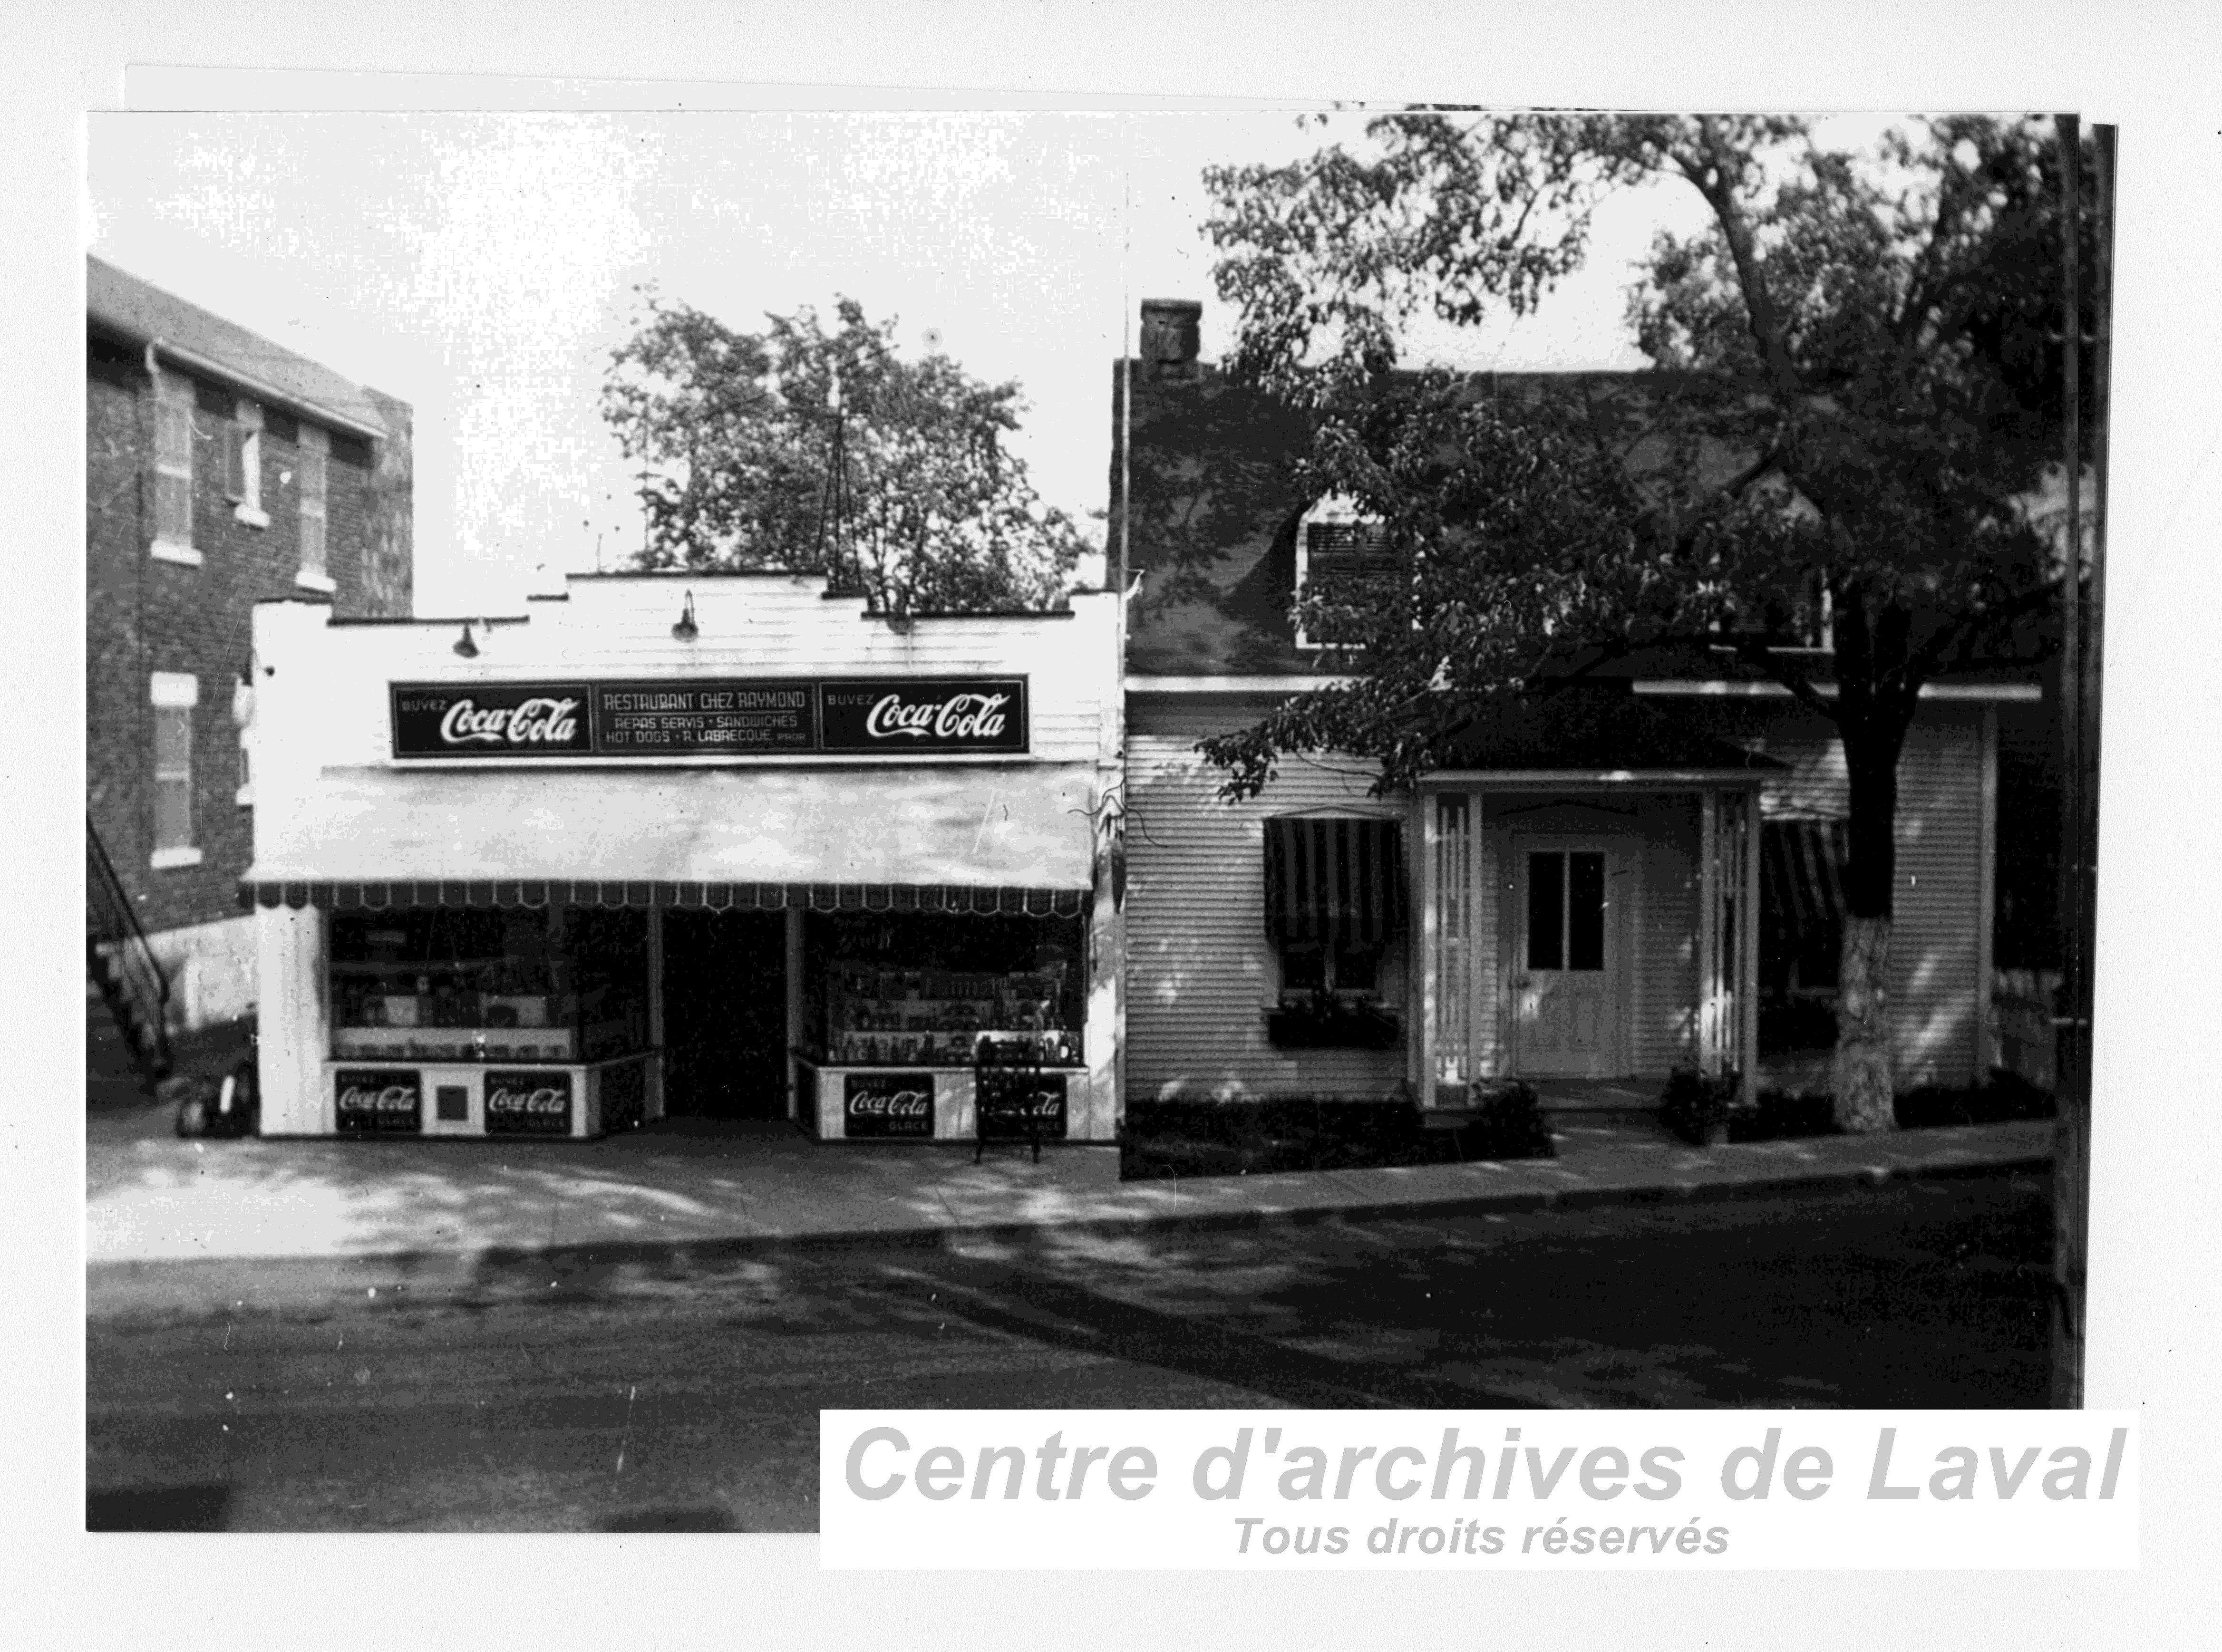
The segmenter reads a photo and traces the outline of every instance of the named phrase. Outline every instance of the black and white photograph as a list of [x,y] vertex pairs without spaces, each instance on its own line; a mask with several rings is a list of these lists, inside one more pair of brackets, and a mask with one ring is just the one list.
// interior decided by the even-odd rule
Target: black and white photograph
[[[2144,1125],[2120,1061],[2195,1042],[2156,1006],[2211,1006],[2209,945],[2169,968],[2164,859],[2194,856],[2206,769],[2107,697],[2118,668],[2144,714],[2199,671],[2166,592],[2199,504],[2126,444],[2151,397],[2137,227],[2169,182],[2135,123],[2041,78],[1977,101],[1510,98],[1430,71],[1403,93],[1172,98],[483,81],[478,93],[154,69],[82,118],[72,278],[83,288],[84,1105],[81,1177],[83,1540],[289,1533],[347,1543],[587,1533],[607,1558],[820,1530],[820,1411],[1996,1412],[2142,1406],[2116,1327],[2162,1297],[2203,1315],[2211,1286],[2119,1291],[2125,1155],[2183,1167],[2216,1143],[2179,1099]],[[2143,1485],[2157,1486],[2169,1436],[2146,1413]]]

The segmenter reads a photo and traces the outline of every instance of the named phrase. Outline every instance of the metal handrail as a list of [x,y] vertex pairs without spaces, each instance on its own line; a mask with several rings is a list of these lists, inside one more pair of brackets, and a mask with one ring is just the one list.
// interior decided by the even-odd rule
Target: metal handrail
[[113,1004],[121,998],[139,1023],[132,1031],[140,1054],[156,1072],[166,1071],[170,1058],[167,1021],[170,986],[89,813],[86,817],[87,951],[104,954],[113,963],[113,974],[102,973],[99,986]]

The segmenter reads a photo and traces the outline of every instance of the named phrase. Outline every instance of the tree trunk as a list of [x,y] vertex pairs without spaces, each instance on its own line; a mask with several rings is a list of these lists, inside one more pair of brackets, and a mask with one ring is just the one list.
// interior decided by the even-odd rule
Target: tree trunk
[[1895,1128],[1893,1072],[1887,1013],[1887,972],[1892,927],[1892,918],[1850,916],[1844,923],[1836,1012],[1838,1035],[1831,1070],[1835,1123],[1846,1132],[1881,1132]]
[[1837,1009],[1837,1042],[1831,1071],[1835,1121],[1846,1132],[1877,1132],[1895,1129],[1894,1078],[1887,987],[1894,905],[1897,767],[1905,723],[1862,695],[1850,693],[1840,721],[1848,771],[1849,860],[1845,871],[1847,910],[1840,954]]

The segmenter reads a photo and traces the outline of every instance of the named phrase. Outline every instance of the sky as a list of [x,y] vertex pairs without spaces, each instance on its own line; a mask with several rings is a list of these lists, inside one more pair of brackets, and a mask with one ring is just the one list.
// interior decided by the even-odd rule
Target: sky
[[[1225,352],[1228,316],[1212,294],[1202,171],[1208,164],[1294,159],[1358,124],[1342,114],[1325,135],[1284,109],[1233,112],[1036,112],[97,113],[89,119],[86,208],[90,251],[123,269],[414,407],[417,612],[506,612],[565,571],[618,566],[641,542],[636,485],[596,404],[611,353],[631,331],[644,284],[748,331],[765,315],[853,297],[876,318],[897,316],[899,346],[922,354],[930,336],[976,377],[1020,382],[1030,407],[1020,447],[1045,499],[1082,519],[1108,504],[1114,363],[1143,297],[1204,300],[1204,357]],[[1600,216],[1589,265],[1533,315],[1453,341],[1460,365],[1520,368],[1639,366],[1621,316],[1626,270],[1660,222],[1694,222],[1695,196],[1669,186],[1617,198]]]

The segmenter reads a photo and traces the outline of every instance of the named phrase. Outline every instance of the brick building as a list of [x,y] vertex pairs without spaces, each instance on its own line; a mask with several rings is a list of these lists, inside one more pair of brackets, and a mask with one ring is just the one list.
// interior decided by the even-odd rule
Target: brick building
[[236,894],[251,855],[253,787],[242,735],[253,716],[251,614],[254,604],[279,598],[327,605],[341,616],[404,617],[411,610],[411,410],[91,257],[87,260],[87,776],[89,939],[113,943],[114,913],[95,922],[103,886],[135,917],[168,980],[167,1018],[173,1031],[244,1016],[254,1001],[253,926]]

